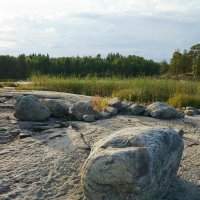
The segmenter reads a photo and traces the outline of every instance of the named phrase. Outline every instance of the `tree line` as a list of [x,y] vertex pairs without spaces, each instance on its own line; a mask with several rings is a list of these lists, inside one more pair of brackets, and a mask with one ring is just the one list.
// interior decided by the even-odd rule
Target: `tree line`
[[82,57],[77,56],[75,57],[68,57],[50,58],[49,55],[34,54],[30,55],[25,55],[23,54],[16,57],[7,55],[5,56],[0,56],[0,79],[17,78],[15,79],[26,78],[33,74],[50,74],[68,76],[74,75],[79,76],[85,76],[89,74],[99,76],[113,76],[113,75],[126,77],[142,75],[156,75],[160,73],[160,65],[152,60],[147,60],[142,57],[137,56],[133,55],[127,56],[123,56],[117,53],[118,54],[108,54],[106,58],[102,58],[100,54],[94,57],[90,56]]
[[80,76],[95,75],[100,77],[111,76],[123,76],[127,77],[138,76],[150,76],[159,75],[164,73],[168,73],[176,75],[186,73],[193,73],[195,76],[200,77],[200,43],[191,47],[189,51],[184,50],[183,52],[176,50],[173,54],[169,65],[165,60],[159,63],[152,60],[148,60],[136,55],[123,56],[118,53],[114,54],[109,54],[105,57],[103,57],[99,54],[94,57],[90,56],[80,57],[79,56],[73,57],[66,57],[52,58],[48,55],[35,54],[27,55],[23,54],[16,57],[15,56],[3,55],[0,56],[0,79],[24,79],[29,77],[33,74],[48,74],[68,76],[73,76],[71,75]]
[[182,52],[179,50],[175,50],[170,61],[170,63],[169,67],[167,71],[171,73],[172,74],[176,74],[174,75],[189,73],[193,74],[193,76],[198,77],[200,77],[200,44],[195,44],[197,45],[192,46],[189,51],[185,50]]

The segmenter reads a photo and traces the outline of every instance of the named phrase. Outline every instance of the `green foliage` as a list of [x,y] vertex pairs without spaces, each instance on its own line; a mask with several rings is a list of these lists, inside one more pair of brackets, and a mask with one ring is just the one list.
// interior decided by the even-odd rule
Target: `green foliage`
[[170,70],[172,74],[181,74],[185,73],[193,71],[192,70],[192,60],[189,54],[185,49],[183,53],[182,53],[178,50],[176,50],[173,54],[172,58],[170,62]]
[[199,62],[200,56],[200,44],[198,44],[193,46],[192,46],[189,51],[183,50],[185,51],[181,52],[178,50],[177,50],[174,52],[170,62],[170,70],[171,74],[175,74],[177,75],[181,74],[192,73],[194,76],[199,78],[200,76],[200,60]]
[[196,77],[200,77],[200,54],[195,60],[193,64],[193,72]]
[[160,65],[152,60],[147,60],[142,57],[131,55],[126,57],[119,54],[108,54],[107,58],[102,58],[100,54],[95,57],[88,56],[84,57],[70,57],[50,58],[49,55],[34,54],[27,56],[23,54],[17,57],[9,56],[0,56],[0,79],[23,78],[28,78],[32,74],[38,74],[45,75],[50,74],[57,75],[70,76],[74,75],[83,77],[89,74],[95,75],[99,77],[109,77],[114,75],[119,76],[124,76],[128,77],[142,75],[158,75],[160,70]]
[[164,74],[168,72],[169,70],[169,65],[166,60],[162,60],[164,61],[160,62],[160,74]]
[[[178,94],[191,96],[191,99],[197,99],[195,95],[200,96],[200,81],[194,81],[184,80],[180,81],[176,80],[151,78],[149,77],[128,78],[112,77],[108,78],[88,77],[80,78],[82,77],[70,77],[66,78],[59,76],[46,76],[48,75],[40,76],[35,76],[31,77],[32,85],[25,85],[18,88],[21,89],[36,89],[63,92],[73,93],[93,96],[110,97],[117,97],[122,100],[130,100],[134,102],[147,102],[162,101],[166,102],[170,100],[170,104],[173,104],[174,99]],[[180,100],[180,105],[176,103],[175,106],[185,106],[184,102]],[[98,101],[97,100],[97,105],[98,105],[104,102]],[[194,105],[194,103],[187,105]]]
[[106,112],[108,107],[108,99],[106,98],[99,97],[95,97],[93,100],[92,107],[93,109],[99,112]]
[[193,94],[188,94],[184,93],[182,94],[177,93],[168,100],[169,105],[171,105],[175,107],[180,107],[178,108],[190,106],[197,108],[200,108],[200,94],[195,95]]

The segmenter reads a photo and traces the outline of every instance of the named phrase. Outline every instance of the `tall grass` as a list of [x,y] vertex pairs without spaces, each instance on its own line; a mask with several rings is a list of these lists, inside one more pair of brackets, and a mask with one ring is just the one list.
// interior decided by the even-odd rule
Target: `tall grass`
[[[188,106],[200,106],[200,104],[196,102],[199,101],[200,103],[200,81],[179,80],[161,79],[149,77],[129,78],[123,78],[115,77],[107,78],[87,77],[83,78],[77,77],[70,77],[66,78],[59,76],[52,76],[48,75],[42,76],[37,76],[35,75],[31,77],[31,81],[34,84],[22,86],[23,88],[18,89],[32,89],[54,91],[71,93],[87,95],[94,96],[111,97],[117,97],[122,100],[128,100],[142,102],[164,101],[178,107],[185,106],[187,103],[187,99],[190,98]],[[184,103],[178,103],[183,95]]]

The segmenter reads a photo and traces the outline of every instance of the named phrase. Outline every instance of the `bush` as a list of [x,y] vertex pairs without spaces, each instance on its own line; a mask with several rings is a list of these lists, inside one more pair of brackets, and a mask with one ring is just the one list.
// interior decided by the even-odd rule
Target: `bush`
[[97,111],[100,112],[106,112],[107,110],[108,104],[108,100],[104,98],[99,97],[95,97],[92,104],[92,108]]
[[200,108],[200,95],[182,94],[177,94],[175,95],[169,99],[167,103],[175,107],[181,108],[182,107],[191,106],[196,108]]

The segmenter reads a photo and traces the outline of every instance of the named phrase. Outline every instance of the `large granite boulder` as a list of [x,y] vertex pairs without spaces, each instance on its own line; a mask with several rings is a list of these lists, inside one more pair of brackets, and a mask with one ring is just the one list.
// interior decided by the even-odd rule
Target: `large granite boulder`
[[50,111],[52,116],[58,118],[66,116],[69,112],[69,107],[67,105],[60,101],[53,99],[47,99],[45,100],[44,101],[44,105],[49,108]]
[[93,115],[94,117],[94,119],[100,119],[101,115],[100,117],[100,113],[99,113],[93,109],[91,105],[87,103],[83,102],[77,102],[79,103],[75,103],[72,107],[71,112],[72,110],[72,115],[78,120],[80,121],[83,120],[83,116],[86,115]]
[[15,111],[14,116],[20,120],[25,121],[44,121],[48,119],[50,115],[50,113],[49,109],[40,102],[39,99],[34,96],[30,95],[28,96],[22,97],[16,101],[15,107],[16,113]]
[[179,116],[178,112],[175,107],[170,106],[165,103],[161,102],[156,102],[151,104],[146,108],[147,114],[148,112],[150,116],[154,118],[162,119],[166,119],[177,118],[177,116]]
[[184,146],[182,138],[173,129],[163,128],[128,128],[117,132],[101,140],[95,144],[89,156],[83,166],[81,174],[83,190],[86,197],[91,200],[160,200],[165,194],[169,186],[172,179],[176,175],[182,155]]

